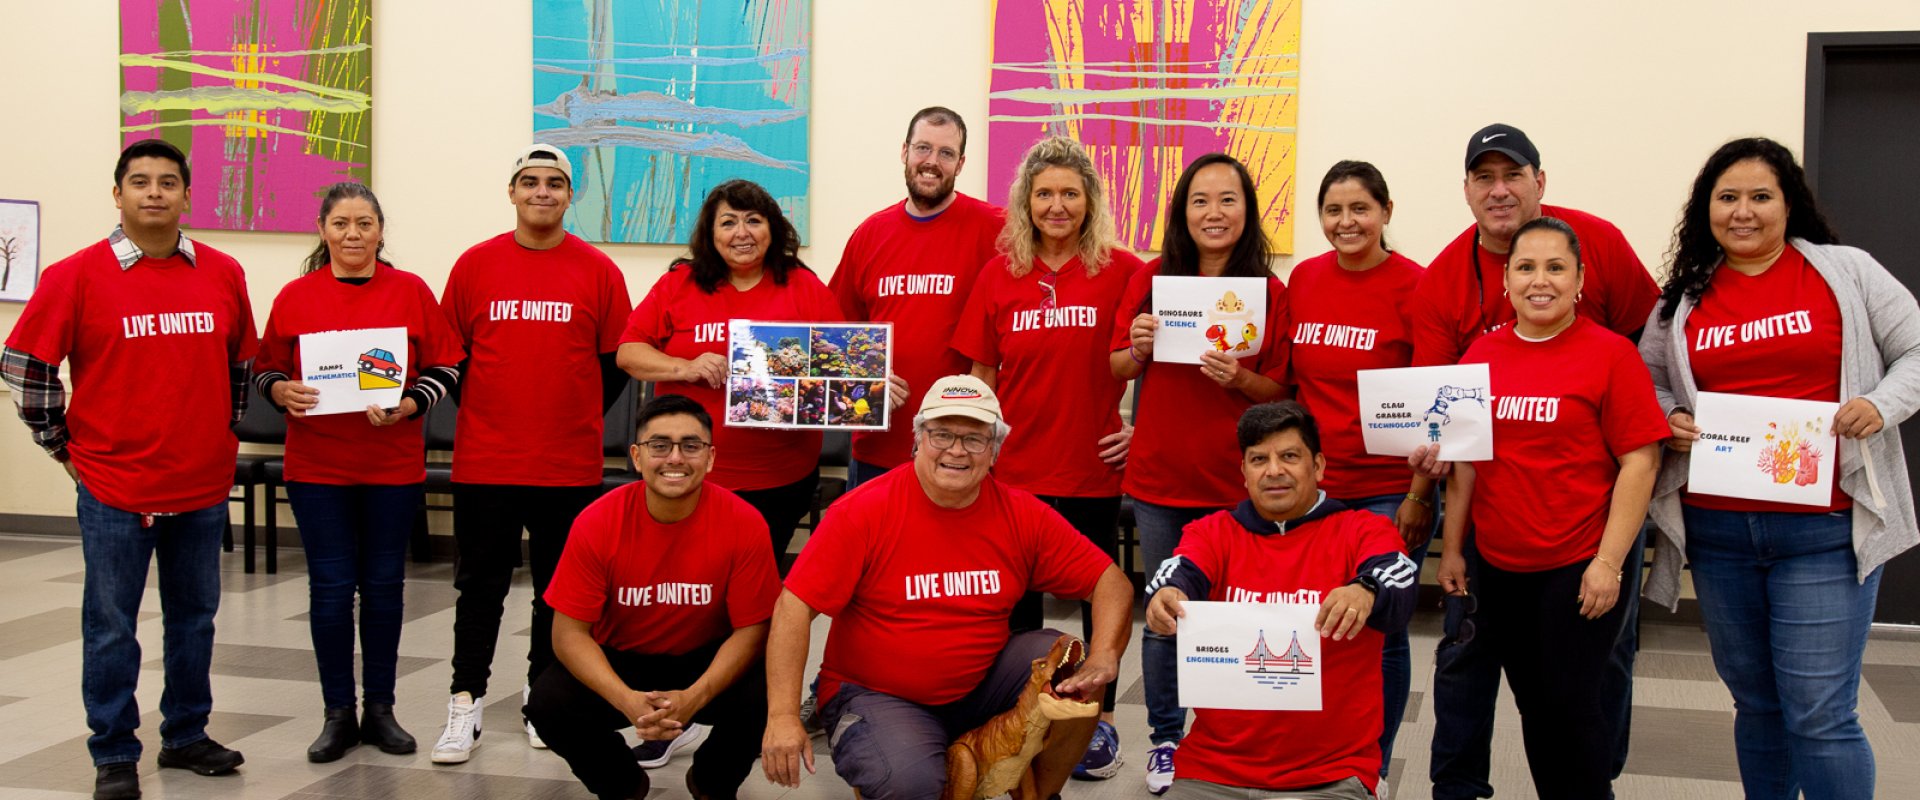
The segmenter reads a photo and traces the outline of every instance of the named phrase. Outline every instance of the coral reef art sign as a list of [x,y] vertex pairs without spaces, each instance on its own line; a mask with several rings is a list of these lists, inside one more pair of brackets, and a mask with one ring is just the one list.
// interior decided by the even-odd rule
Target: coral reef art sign
[[739,427],[794,428],[825,428],[849,430],[884,430],[887,426],[887,399],[892,333],[892,323],[820,323],[731,320],[729,324],[729,373],[725,425]]
[[1694,417],[1702,432],[1690,451],[1688,492],[1821,507],[1831,505],[1839,442],[1831,427],[1838,403],[1706,392],[1698,392]]
[[183,150],[193,173],[192,201],[182,225],[204,229],[312,232],[325,187],[343,181],[371,180],[371,0],[318,3],[300,0],[120,0],[122,143],[160,137]]

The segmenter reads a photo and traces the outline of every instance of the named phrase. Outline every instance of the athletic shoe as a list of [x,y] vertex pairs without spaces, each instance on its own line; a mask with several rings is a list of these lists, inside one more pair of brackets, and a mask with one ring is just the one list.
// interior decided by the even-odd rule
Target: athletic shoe
[[1384,776],[1378,780],[1374,794],[1376,800],[1390,800],[1390,793],[1388,781]]
[[676,754],[695,750],[707,737],[711,728],[703,724],[689,723],[679,736],[668,740],[647,740],[631,749],[638,764],[642,769],[653,769],[665,766]]
[[137,771],[137,764],[133,762],[118,762],[97,767],[95,786],[92,796],[93,800],[139,800],[141,793]]
[[432,749],[431,762],[441,764],[456,764],[468,761],[472,750],[477,746],[481,732],[481,710],[469,692],[461,692],[451,696],[448,705],[448,716],[443,733]]
[[1169,742],[1154,746],[1149,752],[1146,773],[1146,784],[1151,794],[1158,796],[1164,794],[1170,787],[1174,779],[1174,754],[1179,746],[1177,742]]
[[523,723],[531,748],[538,750],[547,750],[548,746],[540,736],[531,721],[524,718],[524,707],[530,700],[530,684],[523,686]]
[[221,745],[210,738],[205,738],[181,748],[162,748],[157,756],[158,767],[186,769],[203,776],[212,776],[230,773],[245,762],[242,754]]
[[1106,780],[1116,775],[1123,763],[1116,729],[1107,721],[1100,721],[1082,759],[1074,768],[1072,778],[1083,780]]

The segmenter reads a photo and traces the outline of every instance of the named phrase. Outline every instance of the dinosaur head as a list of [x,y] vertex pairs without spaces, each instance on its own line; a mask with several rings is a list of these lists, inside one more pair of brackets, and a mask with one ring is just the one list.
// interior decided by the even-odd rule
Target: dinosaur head
[[1049,719],[1058,720],[1098,716],[1099,711],[1098,700],[1090,702],[1082,696],[1059,694],[1059,685],[1074,676],[1085,662],[1085,644],[1075,637],[1064,635],[1057,639],[1046,655],[1032,662],[1032,676],[1029,683],[1029,690],[1037,694],[1040,712]]

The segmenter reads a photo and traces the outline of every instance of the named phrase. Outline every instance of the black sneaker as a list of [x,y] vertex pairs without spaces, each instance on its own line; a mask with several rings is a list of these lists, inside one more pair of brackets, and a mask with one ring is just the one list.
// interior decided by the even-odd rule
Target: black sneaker
[[187,769],[204,776],[212,776],[231,773],[245,761],[240,752],[224,747],[210,738],[206,738],[182,748],[162,748],[158,756],[158,765],[162,768],[174,768]]
[[93,796],[93,800],[138,800],[141,796],[136,762],[122,762],[98,766]]

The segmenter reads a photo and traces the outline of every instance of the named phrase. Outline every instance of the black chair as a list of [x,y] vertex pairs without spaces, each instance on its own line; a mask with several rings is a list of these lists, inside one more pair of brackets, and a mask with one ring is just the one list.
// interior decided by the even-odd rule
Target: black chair
[[631,458],[630,447],[635,441],[636,432],[635,423],[641,396],[649,393],[647,385],[629,378],[621,394],[607,411],[604,419],[603,440],[603,458],[621,460],[624,466],[603,468],[602,494],[641,479]]
[[[245,572],[254,572],[254,550],[257,527],[257,487],[267,486],[267,464],[282,461],[282,455],[259,453],[239,453],[236,459],[234,486],[242,491],[238,497],[230,495],[229,502],[240,502],[243,506],[243,532]],[[284,446],[287,428],[284,416],[250,386],[248,407],[241,421],[234,429],[239,441],[251,444]],[[224,534],[224,549],[230,553],[233,548],[232,533],[230,524]]]
[[453,450],[458,409],[456,401],[450,396],[441,399],[426,415],[424,427],[424,446],[428,454],[422,506],[416,517],[415,529],[410,541],[413,562],[426,562],[431,560],[431,541],[427,515],[429,511],[452,511],[452,504],[435,504],[429,497],[433,495],[450,495],[452,491],[452,461],[435,461],[433,453],[451,454]]
[[[826,509],[846,491],[848,482],[847,477],[830,477],[823,474],[819,480],[812,505],[801,526],[810,532],[817,527]],[[829,430],[824,435],[819,464],[821,468],[834,467],[847,468],[851,462],[851,433],[843,430]]]

